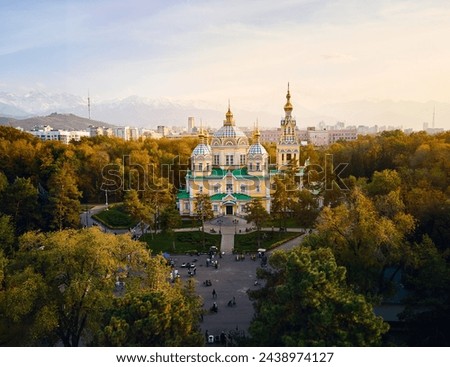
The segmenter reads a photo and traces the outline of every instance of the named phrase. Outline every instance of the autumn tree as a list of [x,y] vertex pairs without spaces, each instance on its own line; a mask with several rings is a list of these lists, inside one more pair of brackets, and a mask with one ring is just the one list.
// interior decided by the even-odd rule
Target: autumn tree
[[350,281],[358,286],[361,291],[375,293],[382,292],[386,286],[383,274],[389,266],[396,266],[398,270],[408,261],[409,247],[405,237],[414,229],[414,218],[403,212],[399,212],[392,218],[381,215],[372,201],[357,187],[352,192],[347,202],[334,208],[324,207],[318,219],[316,226],[318,234],[306,240],[315,246],[322,246],[331,248],[339,264],[347,268]]
[[110,311],[105,314],[105,327],[99,331],[95,344],[103,346],[166,347],[201,346],[204,342],[204,338],[200,331],[199,324],[201,309],[201,300],[195,293],[194,289],[188,285],[184,286],[179,283],[172,285],[168,283],[163,287],[127,294],[123,297],[116,298]]
[[150,206],[143,203],[140,199],[137,191],[132,189],[132,190],[127,191],[124,197],[124,206],[126,211],[131,215],[133,219],[138,220],[141,228],[141,234],[143,234],[145,229],[146,224],[151,224],[153,219],[153,211]]
[[315,346],[373,346],[380,345],[382,336],[388,329],[388,325],[383,322],[382,318],[374,315],[372,305],[361,295],[356,293],[347,285],[345,268],[337,265],[331,250],[322,248],[315,250],[301,246],[287,252],[278,250],[269,259],[271,270],[260,270],[258,275],[266,281],[266,285],[261,289],[249,293],[254,302],[255,316],[249,328],[254,346],[269,346],[308,347]]
[[[173,345],[185,343],[184,338],[176,339],[173,332],[181,322],[179,319],[185,317],[184,326],[191,334],[186,343],[193,343],[198,332],[196,323],[190,323],[200,311],[196,307],[191,310],[184,309],[175,315],[165,314],[170,303],[176,300],[176,305],[190,305],[192,301],[186,295],[182,289],[173,287],[168,281],[168,272],[167,263],[162,256],[152,256],[140,241],[132,241],[129,236],[106,234],[94,228],[79,230],[67,230],[51,233],[27,233],[20,238],[20,247],[14,258],[4,267],[4,288],[0,290],[0,343],[4,345],[45,345],[49,346],[61,343],[65,346],[90,345],[111,324],[114,312],[128,314],[133,313],[136,306],[132,300],[141,300],[145,303],[146,296],[156,300],[146,307],[148,314],[136,314],[136,327],[141,321],[142,330],[156,320],[163,320],[151,331],[155,333],[152,340],[159,340],[161,344]],[[122,285],[124,293],[118,293],[117,284]],[[132,338],[123,342],[130,343],[121,345],[133,345]],[[140,338],[136,329],[136,340]]]

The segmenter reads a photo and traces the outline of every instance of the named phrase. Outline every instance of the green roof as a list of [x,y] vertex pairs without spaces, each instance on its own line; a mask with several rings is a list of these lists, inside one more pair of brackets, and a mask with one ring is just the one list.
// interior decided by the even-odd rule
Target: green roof
[[215,194],[210,197],[211,200],[214,201],[221,201],[226,195],[227,197],[227,194],[223,194],[224,193],[220,194]]
[[210,197],[212,201],[222,201],[226,196],[231,195],[237,200],[242,201],[249,201],[252,199],[251,196],[244,194],[240,193],[236,193],[232,194],[220,193],[222,194],[215,194]]
[[189,197],[189,192],[188,194],[186,190],[179,190],[177,194],[177,199],[188,199]]
[[232,195],[238,200],[243,201],[248,201],[252,200],[251,196],[247,195],[248,194],[237,193]]
[[188,171],[186,177],[193,179],[199,179],[203,180],[212,179],[221,179],[227,175],[229,171],[231,172],[234,177],[238,180],[247,179],[256,179],[254,178],[260,179],[265,176],[254,176],[249,174],[246,167],[237,169],[231,170],[225,170],[220,168],[212,168],[211,174],[204,172],[205,175],[199,175],[197,174],[195,178],[190,170]]

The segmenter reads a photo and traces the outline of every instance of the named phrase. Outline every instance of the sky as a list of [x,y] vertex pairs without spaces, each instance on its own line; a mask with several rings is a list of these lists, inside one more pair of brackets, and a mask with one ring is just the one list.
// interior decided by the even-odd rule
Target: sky
[[54,93],[64,92],[82,96],[88,91],[100,101],[136,95],[151,98],[168,98],[182,100],[198,100],[225,105],[229,99],[240,108],[251,110],[263,109],[279,112],[289,81],[294,102],[310,108],[317,108],[323,104],[361,100],[398,100],[450,102],[450,4],[448,0],[373,1],[351,0],[263,0],[253,1],[233,0],[225,1],[203,0],[195,1],[145,0],[0,0],[0,90],[16,92],[38,89]]

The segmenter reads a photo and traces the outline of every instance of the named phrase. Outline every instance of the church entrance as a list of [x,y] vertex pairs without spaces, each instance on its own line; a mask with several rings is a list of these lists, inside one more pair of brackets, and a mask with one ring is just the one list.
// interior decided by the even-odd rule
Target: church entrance
[[233,206],[229,205],[227,206],[226,207],[226,215],[233,215]]

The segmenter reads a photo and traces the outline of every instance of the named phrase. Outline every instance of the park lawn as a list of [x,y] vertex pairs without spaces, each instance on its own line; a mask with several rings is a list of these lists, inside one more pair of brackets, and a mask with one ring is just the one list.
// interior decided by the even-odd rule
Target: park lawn
[[235,235],[234,250],[237,253],[253,252],[257,252],[258,248],[263,248],[267,250],[272,249],[279,246],[287,241],[297,237],[303,233],[296,232],[290,232],[268,231],[261,231],[261,240],[258,246],[258,233],[254,232],[243,234],[239,234]]
[[[274,227],[274,229],[278,229],[280,226],[280,220],[278,219],[271,218],[271,219],[265,222],[262,227]],[[285,222],[285,224],[282,220],[282,225],[285,225],[286,228],[298,228],[299,226],[297,222],[296,224],[296,219],[291,217],[288,217]]]
[[181,227],[179,228],[199,228],[201,225],[197,219],[187,218],[183,218],[181,223]]
[[128,229],[136,226],[138,222],[132,218],[129,214],[125,212],[123,205],[116,205],[114,206],[110,206],[108,210],[105,210],[99,213],[92,216],[92,218],[100,222],[109,228],[114,229]]
[[168,252],[169,253],[182,254],[200,252],[207,252],[212,245],[220,248],[221,236],[205,233],[205,247],[202,243],[202,232],[198,231],[192,231],[190,232],[172,232],[172,234],[164,233],[158,233],[153,235],[148,233],[143,235],[140,240],[147,243],[153,254]]

